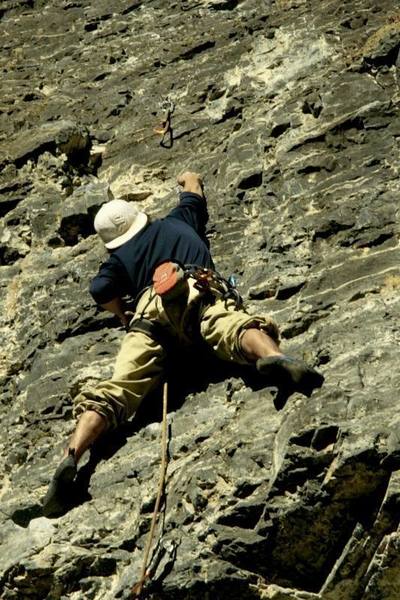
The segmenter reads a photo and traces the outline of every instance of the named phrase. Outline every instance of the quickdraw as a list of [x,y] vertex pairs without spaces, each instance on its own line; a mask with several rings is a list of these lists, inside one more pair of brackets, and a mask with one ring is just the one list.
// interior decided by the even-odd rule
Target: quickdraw
[[[163,121],[158,125],[153,128],[154,133],[162,136],[160,143],[160,145],[167,148],[171,148],[173,144],[173,141],[172,116],[175,110],[175,105],[173,101],[168,97],[161,103],[161,109],[165,112],[165,116]],[[166,135],[169,138],[168,145],[166,143]]]
[[226,279],[214,270],[196,266],[189,265],[185,265],[185,270],[188,277],[193,277],[196,281],[194,287],[199,290],[206,293],[208,292],[212,294],[215,293],[220,294],[223,300],[233,299],[236,304],[236,308],[240,308],[243,304],[243,300],[236,288],[236,279],[233,275]]

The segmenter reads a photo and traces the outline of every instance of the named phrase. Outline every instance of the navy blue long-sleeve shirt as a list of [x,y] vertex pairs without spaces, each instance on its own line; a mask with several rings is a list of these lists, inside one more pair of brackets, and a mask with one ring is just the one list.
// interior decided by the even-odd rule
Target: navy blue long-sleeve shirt
[[191,192],[181,192],[180,197],[180,203],[164,218],[149,223],[131,239],[112,252],[108,260],[101,265],[98,273],[91,282],[90,292],[95,301],[99,304],[104,304],[117,297],[128,295],[134,298],[146,287],[151,284],[154,270],[157,265],[166,260],[175,260],[184,264],[194,264],[208,268],[214,268],[205,233],[205,228],[208,218],[206,200],[199,195]]

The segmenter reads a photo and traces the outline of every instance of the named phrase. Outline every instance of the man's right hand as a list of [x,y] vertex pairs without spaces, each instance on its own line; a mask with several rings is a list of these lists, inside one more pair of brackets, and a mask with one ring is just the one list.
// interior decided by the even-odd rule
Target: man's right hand
[[120,320],[123,326],[126,327],[129,323],[130,320],[125,311],[125,307],[123,302],[121,298],[115,296],[115,298],[106,303],[100,305],[103,309],[108,311],[116,315]]
[[202,179],[200,175],[194,172],[187,171],[177,176],[177,183],[183,187],[183,191],[192,192],[204,197],[203,188],[203,184]]

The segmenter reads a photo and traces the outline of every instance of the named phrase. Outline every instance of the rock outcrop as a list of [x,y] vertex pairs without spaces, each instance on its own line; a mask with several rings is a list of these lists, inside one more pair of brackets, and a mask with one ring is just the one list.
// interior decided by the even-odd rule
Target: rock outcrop
[[[188,167],[204,174],[211,218],[209,236],[219,271],[236,275],[250,312],[271,314],[281,325],[284,348],[314,365],[326,376],[324,387],[309,398],[294,394],[280,412],[273,407],[274,390],[248,370],[188,358],[171,372],[169,464],[161,535],[154,551],[147,591],[153,599],[397,600],[400,587],[399,493],[400,421],[398,414],[400,315],[399,223],[400,115],[400,14],[396,0],[274,0],[180,0],[176,2],[132,0],[4,0],[0,9],[2,92],[0,108],[0,180],[1,426],[0,457],[2,471],[0,581],[1,597],[7,600],[124,599],[138,578],[157,489],[160,455],[160,395],[148,399],[134,422],[103,441],[79,472],[81,493],[74,508],[58,520],[41,516],[40,503],[73,425],[70,400],[86,383],[109,377],[123,333],[115,320],[92,304],[87,284],[105,255],[92,227],[97,208],[113,195],[137,202],[152,216],[165,214],[176,202],[175,175]],[[167,96],[175,102],[172,140],[162,146],[153,129],[164,117],[162,104]]]

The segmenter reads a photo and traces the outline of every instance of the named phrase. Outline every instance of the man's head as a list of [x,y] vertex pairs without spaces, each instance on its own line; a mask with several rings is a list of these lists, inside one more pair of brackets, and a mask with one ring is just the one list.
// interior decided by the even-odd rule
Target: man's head
[[94,223],[94,228],[104,243],[107,249],[112,250],[117,248],[126,242],[139,232],[146,224],[148,219],[147,215],[139,210],[133,203],[120,199],[114,199],[102,205],[95,218]]

